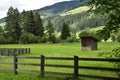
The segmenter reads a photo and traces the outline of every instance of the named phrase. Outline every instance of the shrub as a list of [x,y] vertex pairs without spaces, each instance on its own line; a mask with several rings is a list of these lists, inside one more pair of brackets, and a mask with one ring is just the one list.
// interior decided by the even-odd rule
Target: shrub
[[112,35],[111,38],[114,43],[116,40],[116,36],[114,35]]
[[117,40],[120,44],[120,35],[118,35]]
[[68,37],[67,39],[67,43],[68,42],[72,43],[76,41],[77,40],[73,37]]
[[79,36],[80,37],[87,36],[91,36],[99,40],[101,40],[97,33],[93,31],[84,31],[80,33]]
[[21,35],[20,40],[20,42],[24,44],[32,43],[36,43],[37,41],[37,39],[34,34],[25,32]]
[[44,37],[37,37],[38,44],[39,43],[46,43],[47,41],[47,40],[46,36],[42,36]]
[[50,35],[48,39],[49,42],[56,43],[56,39],[55,35]]
[[[106,52],[100,53],[100,56],[105,56],[107,58],[111,58],[120,59],[120,47],[116,47],[118,48],[114,48],[111,52]],[[120,63],[118,62],[111,62],[116,65],[114,66],[120,68]],[[120,78],[120,73],[118,72],[116,72],[118,75]]]

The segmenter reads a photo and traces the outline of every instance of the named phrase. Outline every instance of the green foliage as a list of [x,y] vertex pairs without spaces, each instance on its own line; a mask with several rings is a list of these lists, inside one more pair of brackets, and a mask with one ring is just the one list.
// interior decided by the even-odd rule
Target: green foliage
[[22,26],[23,26],[23,30],[26,32],[31,33],[35,35],[35,28],[34,30],[35,26],[33,12],[31,11],[24,11],[23,14],[24,18],[21,20],[24,20]]
[[4,34],[2,33],[4,32],[2,27],[0,25],[0,34]]
[[56,42],[56,38],[54,34],[54,29],[52,24],[50,20],[49,20],[47,25],[46,28],[46,36],[49,43],[52,43],[50,42],[55,43]]
[[56,38],[54,34],[53,34],[49,36],[48,41],[53,42],[51,43],[56,43]]
[[25,32],[21,35],[20,39],[21,43],[26,44],[32,43],[36,43],[37,41],[36,36],[34,34]]
[[115,35],[111,35],[111,38],[114,43],[116,40],[116,36]]
[[61,33],[61,38],[62,40],[66,40],[67,38],[71,36],[70,31],[69,25],[65,23],[63,23],[63,25]]
[[35,12],[34,16],[35,28],[34,27],[35,33],[34,32],[35,36],[38,36],[43,37],[44,33],[44,29],[43,25],[42,20],[39,13],[37,12]]
[[[111,52],[104,52],[99,55],[102,55],[103,57],[103,55],[107,58],[109,59],[110,58],[120,59],[120,47],[116,47],[118,48],[114,48]],[[120,63],[116,62],[114,62],[115,66],[119,68],[120,68]],[[118,72],[116,72],[118,75],[120,78],[120,73]],[[113,62],[112,61],[112,63],[113,63]]]
[[[7,16],[5,19],[6,22],[5,31],[9,33],[8,38],[10,35],[12,39],[13,37],[14,43],[18,43],[19,39],[21,35],[21,29],[19,21],[20,19],[19,13],[18,9],[13,9],[11,6],[8,11]],[[6,35],[6,37],[7,37],[7,36]],[[12,40],[12,42],[13,42],[13,41]]]
[[79,35],[79,37],[82,37],[89,36],[87,37],[91,36],[99,40],[100,40],[102,39],[98,36],[97,32],[92,31],[88,30],[84,30],[86,31],[82,31]]
[[106,30],[106,32],[104,28],[104,30],[98,30],[97,33],[98,36],[105,41],[106,41],[110,38],[110,34],[109,31]]
[[46,27],[46,32],[48,35],[52,35],[54,33],[54,29],[52,24],[50,20],[48,20],[48,23]]
[[46,43],[48,40],[46,36],[45,35],[42,37],[37,37],[38,44],[39,43]]
[[106,23],[106,27],[102,30],[105,31],[106,31],[106,30],[110,32],[108,33],[115,32],[120,29],[120,20],[119,22],[120,18],[120,5],[119,7],[120,3],[120,0],[109,0],[111,1],[107,0],[91,0],[91,12],[92,10],[95,14],[96,13],[104,15],[107,15],[108,17],[108,19]]
[[120,33],[117,37],[117,40],[120,44]]
[[[51,20],[51,21],[53,24],[54,29],[59,32],[60,31],[62,30],[62,24],[60,24],[64,22],[63,21],[68,24],[69,24],[70,28],[73,27],[74,28],[75,27],[76,27],[76,31],[79,31],[85,29],[86,27],[95,28],[99,26],[104,26],[105,24],[104,23],[106,22],[106,18],[107,17],[98,15],[87,13],[89,12],[82,12],[77,14],[71,15],[62,16],[56,15],[56,16],[43,19],[44,26],[45,24],[46,26],[46,22],[48,19]],[[72,26],[74,25],[74,27]]]

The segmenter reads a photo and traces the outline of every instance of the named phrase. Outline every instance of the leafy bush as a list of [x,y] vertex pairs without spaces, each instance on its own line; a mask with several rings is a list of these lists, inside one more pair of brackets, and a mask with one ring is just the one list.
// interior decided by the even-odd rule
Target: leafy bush
[[36,43],[37,41],[37,39],[34,34],[25,32],[21,35],[20,39],[21,43],[25,44],[32,43]]
[[44,37],[37,37],[37,42],[40,43],[46,43],[47,41],[47,40],[46,36],[42,36]]
[[116,36],[114,35],[112,35],[111,38],[114,43],[116,40]]
[[50,35],[48,39],[49,42],[56,43],[56,39],[55,35]]
[[84,31],[80,33],[79,36],[80,37],[87,36],[91,36],[99,40],[101,40],[99,36],[98,36],[96,32],[92,31]]
[[120,35],[118,35],[117,40],[120,44]]
[[[116,47],[118,48],[114,48],[111,52],[105,52],[100,54],[100,55],[104,56],[103,55],[107,58],[111,58],[120,59],[120,47]],[[120,68],[120,63],[116,62],[111,62],[114,63],[116,67]],[[116,72],[118,75],[120,78],[120,72]]]

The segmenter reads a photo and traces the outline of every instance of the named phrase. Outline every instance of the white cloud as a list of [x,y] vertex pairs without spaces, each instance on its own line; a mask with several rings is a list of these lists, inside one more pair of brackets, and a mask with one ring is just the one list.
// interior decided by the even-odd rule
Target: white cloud
[[38,9],[45,6],[53,4],[57,2],[64,1],[70,1],[68,0],[0,0],[0,18],[5,17],[8,10],[10,6],[14,6],[12,7],[17,8],[21,11],[24,10],[22,9],[29,10]]

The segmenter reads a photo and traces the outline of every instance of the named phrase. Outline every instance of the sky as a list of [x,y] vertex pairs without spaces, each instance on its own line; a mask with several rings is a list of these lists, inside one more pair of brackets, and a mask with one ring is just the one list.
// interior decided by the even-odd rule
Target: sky
[[24,10],[22,9],[29,10],[39,9],[46,6],[51,5],[58,2],[65,1],[71,1],[69,0],[0,0],[0,18],[2,18],[6,16],[7,12],[11,5],[13,8],[18,8],[18,9],[20,12]]

